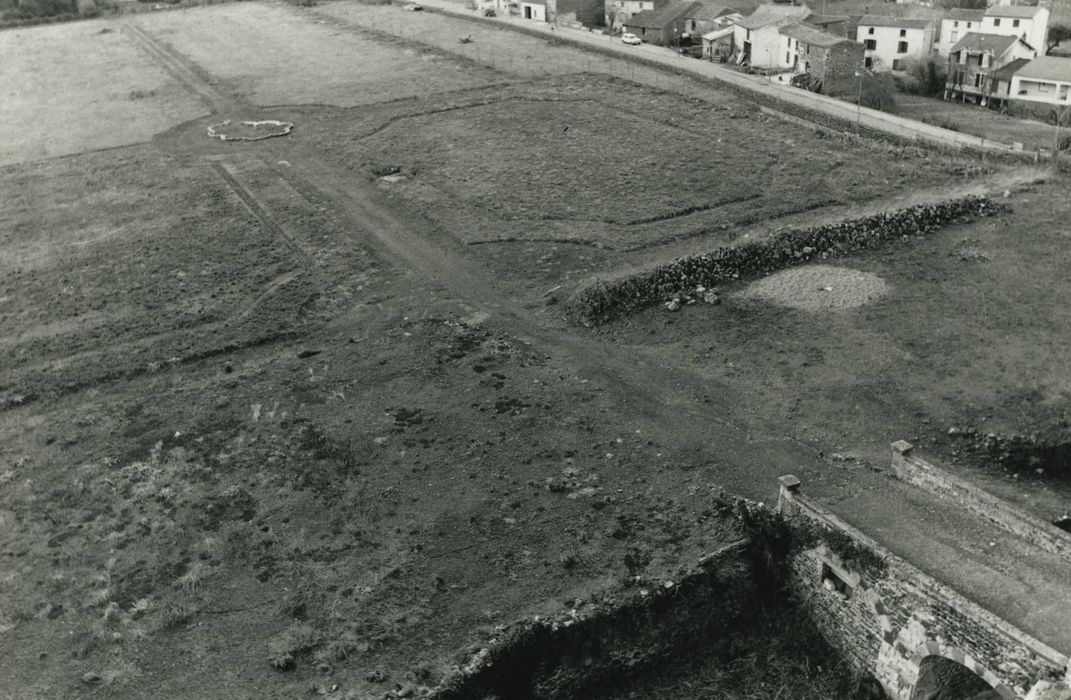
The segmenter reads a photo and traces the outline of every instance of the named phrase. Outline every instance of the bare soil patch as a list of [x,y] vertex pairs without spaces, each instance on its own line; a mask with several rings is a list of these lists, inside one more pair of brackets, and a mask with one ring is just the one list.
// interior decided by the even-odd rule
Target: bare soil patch
[[888,284],[877,275],[847,268],[824,265],[810,265],[777,272],[754,282],[738,294],[741,299],[766,301],[791,308],[809,311],[832,311],[855,308],[874,302],[888,293]]

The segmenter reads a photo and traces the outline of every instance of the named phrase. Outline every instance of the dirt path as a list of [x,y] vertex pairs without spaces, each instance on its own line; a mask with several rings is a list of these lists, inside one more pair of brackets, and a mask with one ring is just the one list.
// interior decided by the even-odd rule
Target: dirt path
[[[759,499],[773,494],[776,475],[794,472],[804,480],[809,493],[832,503],[852,503],[853,523],[872,533],[881,523],[870,523],[868,503],[879,504],[890,497],[888,477],[868,468],[854,471],[848,476],[835,474],[824,460],[821,447],[792,436],[788,428],[772,423],[767,415],[744,415],[739,407],[745,403],[722,389],[706,387],[697,375],[672,364],[653,352],[605,342],[585,332],[570,328],[551,315],[535,313],[514,300],[506,283],[490,277],[484,269],[465,255],[463,246],[428,220],[387,200],[370,184],[326,162],[318,150],[295,139],[275,139],[246,146],[247,152],[259,154],[267,164],[286,160],[289,166],[274,166],[277,173],[299,191],[314,191],[349,221],[347,227],[356,242],[371,247],[401,269],[431,281],[470,310],[487,315],[491,324],[543,350],[556,352],[574,364],[579,381],[591,381],[610,397],[630,427],[697,459],[723,458],[717,478],[730,490]],[[215,89],[190,62],[143,31],[136,35],[152,57],[183,80],[215,110],[242,110],[242,102]],[[984,552],[963,550],[950,541],[941,556],[962,561],[961,566],[943,578],[955,587],[970,589],[970,582],[993,569]],[[908,518],[923,530],[943,531],[948,523],[941,509],[921,497],[903,503],[897,517]],[[911,548],[897,539],[910,535],[900,530],[882,532],[882,540],[896,552]],[[1015,575],[1026,580],[1037,573],[1027,563]],[[241,189],[247,187],[233,171],[227,171]],[[266,210],[258,214],[263,220],[273,214]]]

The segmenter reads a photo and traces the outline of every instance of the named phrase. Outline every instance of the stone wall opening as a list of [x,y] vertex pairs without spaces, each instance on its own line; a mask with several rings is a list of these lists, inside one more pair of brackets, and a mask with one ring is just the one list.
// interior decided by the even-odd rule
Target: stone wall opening
[[912,700],[1001,700],[1002,696],[982,678],[962,664],[942,656],[933,655],[924,657],[920,663],[918,680],[911,696]]

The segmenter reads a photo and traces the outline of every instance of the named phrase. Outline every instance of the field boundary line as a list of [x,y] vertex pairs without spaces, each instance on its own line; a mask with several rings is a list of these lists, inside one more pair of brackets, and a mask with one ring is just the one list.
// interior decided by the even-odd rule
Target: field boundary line
[[126,34],[167,72],[183,86],[200,97],[209,106],[213,113],[224,113],[236,110],[240,106],[240,101],[214,87],[211,83],[211,79],[196,65],[141,28],[127,21],[121,30]]
[[306,267],[313,267],[315,263],[311,255],[300,246],[293,237],[286,232],[274,219],[265,206],[261,204],[253,193],[238,181],[237,177],[228,169],[227,165],[217,160],[211,160],[211,166],[240,200],[244,206],[261,224],[265,229],[285,242],[297,253]]

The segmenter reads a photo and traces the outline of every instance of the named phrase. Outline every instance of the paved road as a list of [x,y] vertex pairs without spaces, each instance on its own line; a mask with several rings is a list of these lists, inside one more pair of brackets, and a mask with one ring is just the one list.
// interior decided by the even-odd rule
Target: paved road
[[[627,58],[641,57],[646,60],[702,77],[719,81],[756,93],[825,113],[838,118],[856,122],[862,126],[904,138],[916,138],[938,144],[956,147],[970,147],[1000,152],[1010,152],[1012,146],[867,108],[860,108],[853,104],[769,80],[763,77],[741,73],[716,63],[680,56],[674,50],[647,44],[628,46],[606,36],[592,32],[511,17],[497,17],[488,20],[504,26],[538,32],[568,40],[582,46],[596,47],[602,51],[611,51]],[[469,19],[477,17],[477,13],[452,0],[421,0],[423,5],[451,15]]]
[[[455,240],[430,240],[426,232],[435,229],[410,213],[397,211],[368,184],[324,160],[315,145],[274,138],[245,148],[251,158],[255,152],[268,164],[283,160],[291,164],[287,177],[301,182],[301,189],[314,189],[349,221],[351,234],[385,258],[436,282],[470,308],[488,314],[496,326],[537,346],[571,359],[580,375],[600,385],[643,433],[678,447],[723,455],[728,463],[720,477],[729,491],[761,499],[776,493],[776,477],[791,472],[803,477],[806,493],[820,497],[833,511],[931,575],[1042,640],[1063,648],[1071,643],[1071,608],[1053,602],[1071,600],[1071,577],[1064,576],[1068,562],[1056,561],[1007,535],[985,528],[971,516],[952,512],[942,502],[868,468],[857,469],[847,481],[833,481],[819,446],[787,436],[767,433],[769,428],[735,415],[733,396],[705,397],[708,388],[693,373],[638,350],[602,342],[583,331],[562,327],[521,307]],[[233,116],[256,111],[250,104],[223,89],[202,68],[142,29],[128,32],[148,54],[219,115]],[[255,199],[254,185],[238,182]],[[271,210],[259,214],[270,220]]]

